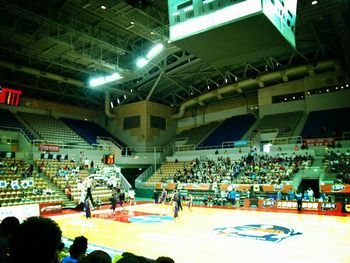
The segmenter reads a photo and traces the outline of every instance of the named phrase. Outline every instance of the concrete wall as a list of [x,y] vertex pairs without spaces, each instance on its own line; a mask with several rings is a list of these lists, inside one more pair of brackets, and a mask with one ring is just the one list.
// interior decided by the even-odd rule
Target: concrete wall
[[215,121],[222,121],[233,116],[236,116],[246,114],[250,111],[252,106],[257,106],[258,103],[256,94],[250,94],[252,95],[242,96],[224,101],[217,100],[217,102],[204,106],[197,105],[197,106],[187,109],[183,117],[178,120],[178,132],[205,124]]
[[343,91],[321,94],[306,96],[304,100],[293,101],[289,102],[272,104],[264,105],[260,105],[259,108],[260,117],[267,115],[281,113],[297,111],[303,111],[308,113],[314,111],[333,109],[339,108],[350,107],[350,90],[343,90]]
[[[282,83],[258,90],[259,112],[261,118],[265,115],[297,111],[302,111],[306,112],[329,109],[346,107],[350,107],[350,102],[348,98],[350,98],[350,91],[348,90],[324,94],[320,94],[308,96],[307,91],[315,89],[338,85],[340,84],[338,80],[337,73],[333,72],[304,77],[303,79]],[[305,100],[294,101],[282,103],[272,104],[272,97],[291,94],[299,92],[304,92]]]
[[[176,128],[176,121],[172,119],[171,115],[173,114],[173,108],[160,104],[148,101],[141,101],[125,105],[120,105],[114,108],[112,113],[116,115],[116,119],[110,119],[108,123],[108,129],[112,134],[117,134],[119,138],[127,144],[136,147],[148,147],[161,146],[175,136]],[[140,116],[140,127],[124,130],[123,124],[125,117],[139,116]],[[165,118],[166,122],[166,130],[163,130],[150,127],[150,115]]]

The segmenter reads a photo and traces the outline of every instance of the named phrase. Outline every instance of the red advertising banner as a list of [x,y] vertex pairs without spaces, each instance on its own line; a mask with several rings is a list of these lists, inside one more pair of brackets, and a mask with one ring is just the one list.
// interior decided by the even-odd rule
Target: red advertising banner
[[62,203],[60,202],[50,202],[46,203],[40,203],[39,205],[40,211],[40,215],[55,213],[61,213],[62,209]]
[[43,144],[39,144],[39,151],[57,152],[61,151],[60,150],[60,146],[59,145]]
[[321,191],[325,193],[350,193],[350,185],[348,184],[324,184],[326,185],[321,185]]

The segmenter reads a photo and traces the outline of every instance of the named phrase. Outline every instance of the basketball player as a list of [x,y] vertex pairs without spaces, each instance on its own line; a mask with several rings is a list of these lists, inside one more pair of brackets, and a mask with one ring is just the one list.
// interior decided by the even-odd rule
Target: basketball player
[[166,192],[165,188],[163,188],[162,191],[159,203],[161,204],[165,204],[166,203],[167,191]]
[[118,196],[119,198],[119,203],[123,211],[125,210],[124,204],[125,200],[125,193],[124,189],[121,189]]
[[113,192],[111,199],[110,197],[111,204],[111,208],[110,206],[111,211],[113,214],[114,216],[115,212],[116,205],[118,201],[117,199],[118,199],[116,194],[114,193]]
[[131,187],[128,192],[129,204],[132,205],[132,204],[136,205],[135,198],[135,192]]
[[93,206],[90,199],[86,199],[84,205],[85,212],[86,218],[87,219],[92,219],[92,214]]
[[178,200],[179,198],[178,191],[175,189],[172,196],[173,210],[174,214],[173,218],[174,216],[174,221],[178,216],[179,207],[178,204]]

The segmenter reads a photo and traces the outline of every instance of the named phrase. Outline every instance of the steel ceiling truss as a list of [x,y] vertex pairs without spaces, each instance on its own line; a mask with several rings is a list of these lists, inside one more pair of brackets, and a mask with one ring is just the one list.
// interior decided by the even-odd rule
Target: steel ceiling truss
[[86,88],[79,88],[66,84],[55,81],[48,80],[43,78],[38,78],[25,74],[18,74],[18,72],[14,72],[5,70],[0,71],[0,76],[3,85],[13,86],[17,88],[22,90],[25,97],[33,97],[39,99],[44,99],[48,97],[48,96],[52,96],[55,101],[59,103],[67,103],[67,101],[71,104],[81,107],[99,109],[103,109],[104,98],[103,93],[98,91]]

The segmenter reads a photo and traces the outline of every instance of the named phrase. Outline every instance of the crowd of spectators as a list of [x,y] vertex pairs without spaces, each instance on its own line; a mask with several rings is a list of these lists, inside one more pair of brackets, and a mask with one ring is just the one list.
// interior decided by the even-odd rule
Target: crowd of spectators
[[336,173],[336,176],[340,183],[349,184],[350,184],[350,151],[348,150],[345,152],[340,152],[340,150],[336,151],[336,152],[332,150],[328,152],[327,152],[324,159],[324,162],[328,161],[328,165],[327,166],[328,172],[335,173]]
[[190,164],[190,168],[189,169],[185,162],[182,170],[177,170],[174,175],[166,178],[162,178],[162,182],[167,183],[191,183],[193,184],[208,183],[214,186],[221,183],[238,184],[279,184],[283,181],[290,181],[298,171],[310,165],[313,161],[313,156],[307,153],[303,155],[298,155],[294,153],[291,155],[280,153],[275,156],[270,156],[265,154],[259,155],[253,152],[244,156],[237,160],[232,160],[228,157],[219,156],[216,161],[209,159],[202,161],[198,159],[193,160]]

